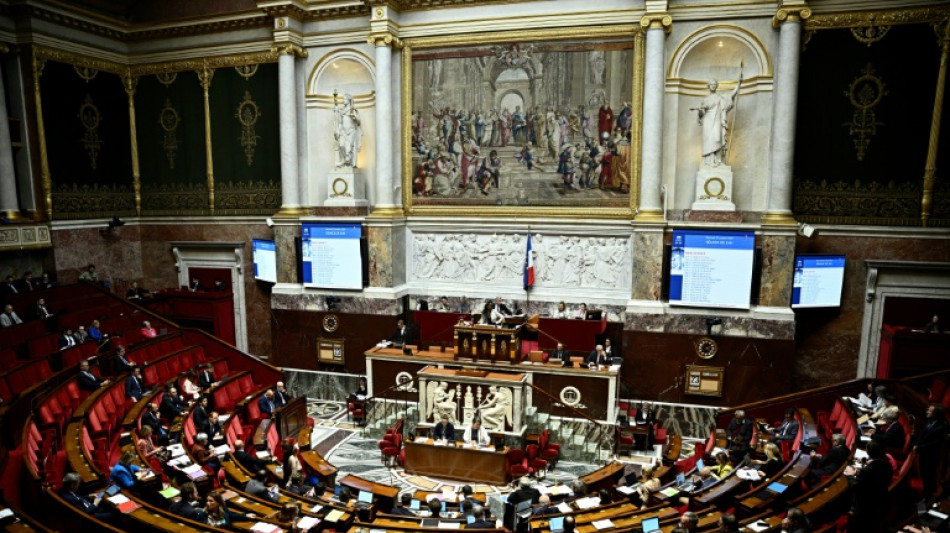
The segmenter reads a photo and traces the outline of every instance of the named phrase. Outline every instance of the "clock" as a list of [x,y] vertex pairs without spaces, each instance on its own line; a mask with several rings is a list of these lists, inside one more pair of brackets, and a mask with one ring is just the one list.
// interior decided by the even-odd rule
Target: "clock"
[[338,329],[339,325],[339,318],[334,314],[326,314],[323,319],[323,329],[328,333],[333,333]]
[[698,356],[703,359],[712,359],[718,351],[718,345],[714,339],[708,337],[704,337],[695,342],[695,349]]

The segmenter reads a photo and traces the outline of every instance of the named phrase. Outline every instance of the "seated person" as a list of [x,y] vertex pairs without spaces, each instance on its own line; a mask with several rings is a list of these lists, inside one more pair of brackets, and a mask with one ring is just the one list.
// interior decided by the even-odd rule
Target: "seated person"
[[693,477],[693,481],[694,485],[692,491],[695,492],[700,491],[710,486],[718,481],[718,478],[713,473],[713,468],[709,466],[705,466],[699,470],[698,475]]
[[440,500],[436,498],[434,498],[428,501],[429,513],[429,517],[434,518],[440,518],[442,509],[442,504]]
[[258,402],[261,413],[264,414],[271,415],[277,407],[274,401],[274,393],[273,389],[269,389],[259,398]]
[[427,311],[429,310],[429,306],[427,301],[423,298],[419,298],[418,300],[417,298],[417,304],[415,310],[420,311]]
[[94,341],[100,344],[102,344],[109,339],[109,335],[101,330],[100,324],[99,320],[93,320],[88,330],[89,337]]
[[874,424],[884,424],[885,414],[890,413],[895,416],[899,414],[899,408],[897,404],[897,398],[893,393],[887,392],[881,397],[883,398],[881,407],[873,412],[869,416],[869,421]]
[[127,358],[125,345],[117,345],[113,360],[114,373],[122,373],[130,371],[135,365],[132,361]]
[[156,330],[152,326],[148,320],[144,320],[142,324],[142,328],[140,330],[141,335],[146,338],[154,338],[158,335]]
[[200,398],[196,403],[192,413],[192,418],[196,431],[200,433],[204,433],[210,437],[212,434],[212,430],[209,419],[208,399],[206,396]]
[[587,316],[587,308],[586,303],[581,303],[578,308],[575,314],[574,319],[580,319],[584,320]]
[[60,350],[64,350],[72,347],[77,345],[76,339],[73,335],[72,329],[68,327],[64,327],[60,336],[59,335],[58,344]]
[[19,324],[22,324],[22,321],[19,316],[15,313],[11,304],[6,304],[4,308],[4,312],[0,316],[0,327],[8,327]]
[[200,390],[206,390],[215,385],[216,381],[214,376],[212,363],[205,364],[197,377],[197,385]]
[[16,285],[15,280],[13,275],[7,275],[3,283],[0,287],[0,295],[5,296],[16,294],[20,292]]
[[569,311],[566,309],[566,305],[564,301],[560,301],[557,305],[555,309],[551,314],[551,318],[566,319],[571,318]]
[[550,354],[548,361],[552,363],[559,362],[563,364],[570,361],[570,352],[566,350],[563,343],[559,342],[557,344],[557,349]]
[[135,487],[136,481],[136,474],[143,470],[132,462],[136,459],[136,452],[127,449],[123,452],[118,461],[113,467],[110,473],[110,481],[124,489],[131,489]]
[[[655,469],[651,466],[646,466],[642,469],[641,480],[641,484],[635,489],[640,501],[640,508],[643,509],[648,507],[652,504],[653,494],[660,490],[661,484],[660,479],[655,476]],[[583,493],[575,491],[576,496]]]
[[213,284],[212,290],[215,292],[228,292],[231,288],[219,278],[215,278]]
[[407,344],[411,344],[412,336],[410,331],[404,320],[399,319],[397,322],[396,328],[392,335],[388,339],[395,348],[401,348]]
[[614,350],[612,345],[612,341],[608,338],[604,342],[604,351],[609,361],[613,359],[611,358],[617,357],[621,357],[619,350]]
[[209,415],[208,425],[210,441],[214,444],[219,444],[224,442],[224,434],[222,430],[222,427],[219,421],[220,417],[219,413],[213,410]]
[[759,466],[759,470],[764,479],[768,479],[774,477],[784,466],[784,461],[779,447],[774,443],[770,443],[765,446],[766,461],[756,460],[752,461]]
[[548,494],[543,494],[539,499],[539,506],[533,510],[533,514],[540,515],[558,514],[561,511],[556,507],[552,507],[550,497]]
[[126,397],[136,402],[140,400],[145,395],[146,391],[144,384],[142,380],[141,369],[138,367],[133,368],[130,376],[126,378],[125,385],[125,389]]
[[220,463],[216,457],[209,448],[209,436],[205,433],[197,433],[194,438],[194,443],[191,450],[192,456],[197,464],[203,466],[208,466],[215,474],[220,468]]
[[280,510],[276,515],[275,520],[280,523],[289,527],[289,531],[301,531],[295,525],[300,512],[299,503],[287,502],[283,504]]
[[496,522],[486,518],[486,513],[484,507],[480,506],[475,506],[472,512],[474,519],[474,521],[465,525],[465,529],[477,529],[481,528],[490,529],[496,527]]
[[255,472],[254,476],[246,485],[244,491],[248,494],[275,503],[280,499],[279,494],[274,490],[270,490],[266,485],[268,474],[267,469],[262,469]]
[[348,487],[343,487],[340,491],[337,497],[340,503],[344,506],[351,507],[352,494]]
[[31,292],[39,289],[37,282],[33,278],[32,272],[26,271],[20,280],[18,280],[17,286],[18,290],[22,293],[27,292]]
[[711,467],[711,472],[717,479],[721,479],[730,473],[733,468],[729,461],[729,457],[726,453],[720,452],[715,455],[716,465]]
[[187,289],[191,292],[198,292],[205,291],[205,288],[197,276],[192,276],[191,281]]
[[882,418],[884,425],[876,430],[870,431],[867,433],[873,441],[883,444],[886,449],[903,449],[905,438],[905,432],[903,427],[898,420],[898,415],[892,412],[886,412]]
[[170,512],[182,517],[204,523],[207,519],[205,512],[200,506],[204,503],[200,497],[197,488],[194,483],[190,481],[186,481],[180,485],[180,498],[174,501],[169,507]]
[[184,380],[182,382],[182,392],[185,397],[197,400],[201,395],[201,391],[197,385],[196,386],[197,377],[193,371],[188,371],[185,376]]
[[77,383],[80,389],[92,392],[111,383],[111,381],[97,376],[90,371],[89,360],[82,360],[79,365],[79,371]]
[[257,472],[261,470],[266,470],[267,462],[256,457],[256,456],[245,451],[245,445],[243,440],[235,440],[233,444],[234,450],[233,455],[236,461],[247,470],[251,472]]
[[781,531],[789,533],[808,533],[811,529],[811,523],[803,511],[799,508],[795,507],[790,507],[786,513],[786,515],[781,524]]
[[436,310],[440,312],[453,312],[454,308],[449,302],[449,300],[446,296],[442,296],[439,302],[436,307]]
[[534,504],[537,504],[540,500],[541,495],[540,491],[532,487],[532,480],[526,476],[519,479],[518,489],[510,493],[508,497],[507,502],[515,506],[522,501],[530,501]]
[[88,333],[83,325],[79,325],[73,333],[73,337],[77,344],[83,344],[90,338]]
[[43,319],[48,319],[53,317],[54,315],[48,308],[45,301],[45,298],[41,298],[37,300],[37,301],[34,313],[36,318]]
[[610,362],[604,351],[603,345],[596,345],[595,350],[588,355],[585,362],[589,367],[600,366],[605,366],[610,364]]
[[183,410],[188,405],[184,398],[178,394],[177,389],[174,385],[169,385],[162,399],[160,407],[161,416],[169,422],[181,416]]
[[144,424],[141,429],[137,432],[139,437],[136,442],[136,448],[142,456],[149,457],[155,456],[158,459],[163,462],[166,460],[166,451],[164,447],[160,446],[156,446],[152,439],[153,431],[151,427]]
[[824,456],[817,454],[813,449],[810,453],[811,459],[809,472],[805,482],[810,485],[819,481],[824,476],[830,476],[839,470],[841,466],[845,464],[850,456],[850,451],[847,446],[847,440],[843,434],[834,434],[832,437],[832,447]]
[[771,441],[779,444],[783,441],[793,441],[797,437],[799,426],[799,422],[794,417],[796,413],[796,409],[790,407],[785,410],[783,422],[772,432]]
[[161,417],[159,411],[159,403],[149,403],[141,419],[141,424],[143,428],[147,426],[151,428],[153,434],[157,436],[161,439],[166,436],[167,433],[161,422]]
[[231,529],[232,524],[236,522],[244,522],[255,519],[256,515],[252,513],[244,514],[230,511],[227,507],[221,492],[210,492],[206,499],[206,507],[207,523],[212,526],[221,527],[227,529]]
[[390,514],[406,516],[416,516],[415,512],[412,511],[411,506],[412,496],[410,492],[404,492],[400,497],[400,499],[392,509]]
[[455,430],[454,425],[449,422],[448,416],[443,414],[440,419],[440,423],[435,426],[433,434],[433,438],[437,440],[455,441]]
[[296,472],[291,477],[291,484],[286,488],[290,491],[296,494],[307,497],[314,497],[314,487],[305,483],[305,478],[302,472]]
[[612,497],[610,493],[607,489],[601,489],[598,493],[598,497],[600,500],[600,505],[606,505],[612,503]]
[[81,482],[81,476],[74,472],[69,472],[64,476],[59,494],[65,501],[100,520],[109,521],[114,517],[112,513],[105,509],[100,505],[103,499],[104,492],[100,492],[94,496],[80,495],[79,490]]
[[460,514],[456,518],[464,518],[467,520],[468,516],[473,516],[473,511],[475,506],[471,501],[467,500],[463,500],[460,504]]
[[137,282],[133,281],[130,286],[126,293],[126,299],[133,301],[140,301],[150,296],[149,291],[145,289],[138,286]]
[[98,278],[95,265],[89,264],[86,269],[86,270],[81,273],[78,279],[84,281],[99,282]]
[[485,429],[481,427],[481,421],[477,418],[472,421],[472,425],[464,431],[463,438],[464,442],[475,442],[480,445],[488,445],[490,442],[490,438],[489,433]]

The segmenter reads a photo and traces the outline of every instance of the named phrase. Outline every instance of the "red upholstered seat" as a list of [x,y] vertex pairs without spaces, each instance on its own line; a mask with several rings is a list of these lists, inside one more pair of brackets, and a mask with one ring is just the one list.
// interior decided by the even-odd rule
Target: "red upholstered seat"
[[657,426],[656,425],[655,430],[654,443],[664,446],[667,444],[668,434],[667,429]]
[[364,409],[361,407],[357,407],[354,402],[348,402],[348,419],[352,419],[358,424],[362,424],[364,420]]
[[559,457],[561,446],[560,444],[550,442],[550,434],[548,430],[543,430],[540,436],[539,442],[540,448],[540,458],[541,458],[550,463],[552,468],[555,467]]
[[617,430],[617,454],[621,455],[625,448],[628,455],[632,453],[633,446],[635,441],[633,436],[630,434],[624,434],[620,427],[617,427],[616,432]]
[[510,449],[506,457],[506,472],[508,479],[513,480],[528,474],[529,468],[525,453],[523,449],[512,448],[514,449]]
[[382,457],[385,464],[389,465],[392,461],[396,459],[400,451],[402,442],[402,436],[396,433],[392,441],[381,441],[384,442],[388,442],[390,445],[381,448]]

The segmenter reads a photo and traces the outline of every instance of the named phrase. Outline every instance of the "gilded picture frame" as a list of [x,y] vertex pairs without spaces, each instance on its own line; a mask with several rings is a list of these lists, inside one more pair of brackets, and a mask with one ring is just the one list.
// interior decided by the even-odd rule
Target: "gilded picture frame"
[[[413,38],[403,40],[401,130],[403,204],[406,214],[430,216],[532,216],[580,218],[633,218],[639,201],[644,37],[638,24],[604,27]],[[548,81],[558,73],[567,73],[574,82],[567,89]],[[597,155],[608,153],[607,162],[618,159],[626,163],[606,172]],[[529,145],[536,167],[527,168],[524,146]],[[624,115],[629,127],[617,129],[616,117]],[[611,125],[607,138],[601,139],[605,124]],[[492,161],[502,161],[501,169],[492,166]],[[567,178],[562,171],[575,171]]]

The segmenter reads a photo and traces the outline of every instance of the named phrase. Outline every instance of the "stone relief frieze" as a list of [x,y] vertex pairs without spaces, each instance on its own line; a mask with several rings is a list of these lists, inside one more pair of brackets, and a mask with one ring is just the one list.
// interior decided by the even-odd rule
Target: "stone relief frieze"
[[[466,283],[516,283],[522,280],[526,248],[526,236],[522,234],[452,234],[431,233],[413,235],[410,246],[411,262],[410,271],[412,281]],[[553,287],[627,289],[631,283],[631,254],[629,238],[623,237],[604,237],[532,234],[532,241],[536,286]]]

